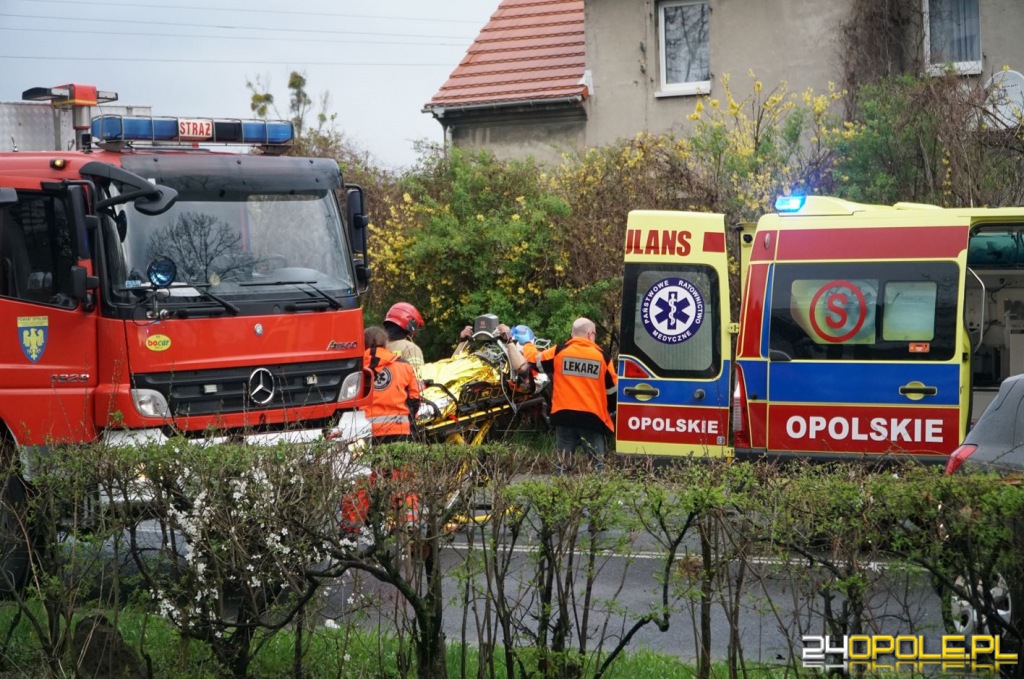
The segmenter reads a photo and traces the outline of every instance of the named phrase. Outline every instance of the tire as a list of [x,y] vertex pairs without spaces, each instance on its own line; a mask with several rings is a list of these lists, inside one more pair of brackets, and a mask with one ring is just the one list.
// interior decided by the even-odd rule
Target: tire
[[26,486],[21,478],[9,473],[2,482],[2,503],[0,503],[0,599],[10,599],[24,588],[29,572],[29,567],[31,534],[25,534],[28,529],[26,516],[27,500]]
[[[983,601],[991,597],[994,610],[986,611],[977,611],[971,602],[952,592],[948,592],[948,619],[944,620],[948,633],[968,636],[976,634],[989,634],[1000,628],[988,619],[996,616],[1008,625],[1016,608],[1011,588],[1001,573],[995,573],[989,585],[988,596],[983,597],[982,582],[975,584],[976,596]],[[957,589],[966,589],[966,580],[962,577],[958,577],[955,584]]]

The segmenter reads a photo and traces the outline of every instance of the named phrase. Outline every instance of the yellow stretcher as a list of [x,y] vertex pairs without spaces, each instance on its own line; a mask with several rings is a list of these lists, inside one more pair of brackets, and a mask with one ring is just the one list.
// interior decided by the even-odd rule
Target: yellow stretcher
[[[428,442],[475,445],[481,445],[499,423],[509,426],[523,409],[541,409],[545,407],[546,379],[515,378],[511,375],[506,354],[498,341],[492,341],[478,349],[425,365],[420,371],[424,387],[421,393],[421,405],[416,419],[417,435]],[[449,499],[449,508],[461,501],[466,504],[466,512],[454,515],[449,525],[450,529],[486,522],[493,516],[487,489],[473,487],[471,464],[460,472],[467,481],[464,487]]]
[[451,358],[424,365],[420,372],[424,387],[421,394],[421,405],[416,419],[417,433],[428,441],[476,445],[483,443],[495,424],[504,420],[511,421],[520,410],[543,407],[546,382],[543,378],[513,378],[510,373],[507,358],[500,344],[496,340],[472,352],[466,351]]

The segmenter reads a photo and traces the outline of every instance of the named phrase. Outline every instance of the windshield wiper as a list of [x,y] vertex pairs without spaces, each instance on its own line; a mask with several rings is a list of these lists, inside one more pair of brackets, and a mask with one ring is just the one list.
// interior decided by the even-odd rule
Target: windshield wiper
[[313,283],[306,283],[312,290],[319,294],[322,298],[328,302],[331,307],[336,310],[342,308],[342,303],[337,299],[328,293],[312,284]]
[[163,309],[162,313],[157,311],[155,305],[151,311],[165,317],[171,315],[181,318],[193,317],[199,315],[216,315],[226,311],[234,315],[240,314],[241,310],[237,305],[209,291],[208,285],[186,284],[170,288],[142,287],[127,287],[119,288],[118,292],[142,292],[146,297],[137,303],[147,303],[154,305],[160,303],[166,304],[170,300],[177,302],[182,299],[171,295],[170,290],[175,288],[179,289],[190,288],[196,291],[199,295],[215,302],[219,306],[201,305],[186,305],[182,307]]
[[196,288],[203,295],[219,304],[234,315],[237,315],[241,313],[241,309],[236,305],[229,301],[209,291],[206,286],[191,286]]
[[315,285],[316,281],[261,281],[257,282],[251,282],[239,283],[240,287],[276,286],[287,285],[306,285],[323,298],[328,303],[330,307],[336,310],[342,308],[343,304],[336,298]]

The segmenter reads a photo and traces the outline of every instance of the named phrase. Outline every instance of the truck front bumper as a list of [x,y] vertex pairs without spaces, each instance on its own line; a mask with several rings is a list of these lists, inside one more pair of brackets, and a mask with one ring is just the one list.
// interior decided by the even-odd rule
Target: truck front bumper
[[[262,446],[273,446],[280,442],[296,444],[311,443],[327,440],[340,444],[349,444],[371,437],[371,426],[362,410],[345,411],[336,425],[329,430],[319,429],[300,429],[275,432],[263,432],[238,435],[210,436],[188,439],[199,445],[210,445],[234,443]],[[107,445],[122,447],[162,444],[172,440],[159,428],[108,430],[103,433],[102,442]]]

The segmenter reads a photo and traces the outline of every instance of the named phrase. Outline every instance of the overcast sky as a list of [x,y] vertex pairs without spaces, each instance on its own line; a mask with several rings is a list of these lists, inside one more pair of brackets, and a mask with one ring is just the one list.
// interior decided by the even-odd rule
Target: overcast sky
[[398,170],[415,162],[414,140],[443,141],[441,124],[421,110],[461,60],[470,44],[498,5],[499,0],[220,0],[147,0],[143,2],[72,0],[0,0],[0,101],[18,101],[25,89],[80,82],[118,93],[120,104],[152,106],[154,115],[193,117],[252,117],[246,81],[261,78],[275,96],[281,116],[288,117],[287,82],[290,71],[304,71],[311,96],[328,92],[342,132],[382,164]]

